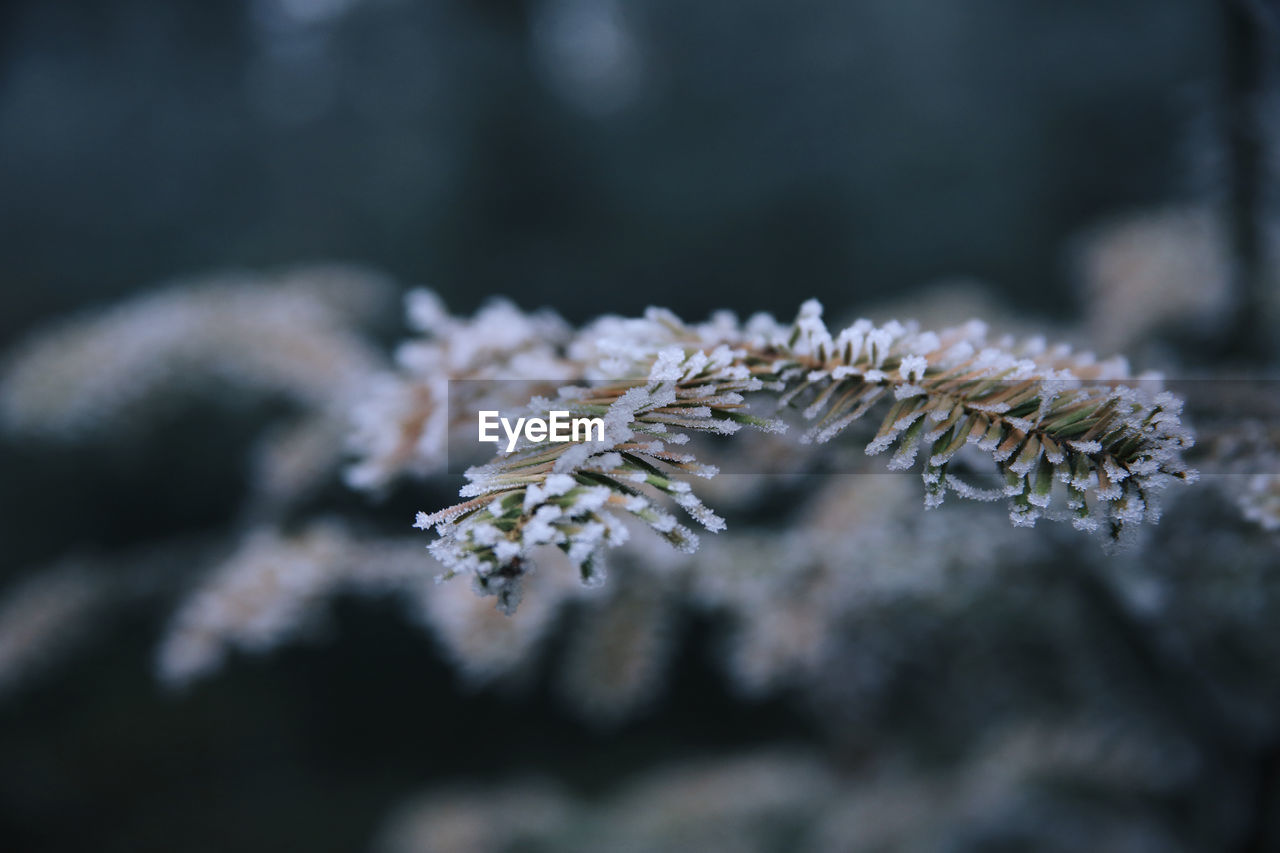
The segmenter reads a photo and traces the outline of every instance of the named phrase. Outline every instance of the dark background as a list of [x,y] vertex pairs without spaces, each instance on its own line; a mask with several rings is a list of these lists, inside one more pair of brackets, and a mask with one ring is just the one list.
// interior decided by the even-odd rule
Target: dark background
[[[174,276],[230,267],[258,268],[318,259],[355,260],[438,290],[459,310],[504,293],[526,306],[549,304],[573,320],[662,304],[695,318],[716,307],[789,313],[808,295],[844,311],[957,274],[985,280],[1014,311],[1067,317],[1078,307],[1063,254],[1070,236],[1103,218],[1171,201],[1216,201],[1217,103],[1224,57],[1218,4],[1205,0],[1093,0],[1086,2],[891,0],[703,3],[655,0],[610,6],[583,2],[344,0],[229,2],[27,0],[0,5],[0,343],[69,311],[103,305]],[[629,727],[604,735],[584,729],[539,690],[521,699],[460,693],[428,640],[387,603],[343,602],[327,635],[264,660],[241,659],[181,697],[160,691],[149,667],[162,616],[125,610],[99,642],[0,705],[0,850],[343,850],[361,847],[397,796],[448,778],[496,778],[520,769],[550,769],[584,791],[622,766],[729,745],[810,737],[787,702],[740,703],[696,653],[679,668],[661,708]],[[75,549],[122,551],[156,538],[218,530],[232,516],[243,488],[233,468],[182,469],[202,479],[189,507],[160,506],[148,486],[173,473],[160,462],[137,471],[131,493],[63,495],[87,455],[6,452],[5,507],[25,507],[2,531],[11,548],[4,575]],[[168,461],[200,433],[173,436]]]
[[238,265],[256,267],[319,257],[366,261],[408,282],[430,284],[467,309],[491,292],[511,294],[525,305],[552,304],[573,319],[660,303],[695,316],[724,305],[789,313],[803,293],[843,307],[949,275],[974,275],[1004,292],[1017,307],[1062,312],[1073,304],[1060,261],[1064,237],[1108,214],[1199,194],[1211,183],[1220,50],[1218,7],[1209,0],[1112,0],[1064,4],[1018,0],[692,3],[664,0],[629,3],[614,29],[596,4],[566,0],[411,3],[406,0],[255,0],[251,2],[33,2],[5,3],[0,24],[0,242],[7,297],[0,332],[11,335],[58,311],[107,300],[174,275]]

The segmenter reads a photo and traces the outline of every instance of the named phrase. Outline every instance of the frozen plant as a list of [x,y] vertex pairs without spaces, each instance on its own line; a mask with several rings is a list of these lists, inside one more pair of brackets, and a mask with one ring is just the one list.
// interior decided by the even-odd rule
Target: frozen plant
[[235,645],[246,651],[262,651],[272,648],[285,636],[298,630],[313,610],[310,602],[329,592],[340,579],[344,540],[336,531],[319,526],[287,539],[272,529],[253,530],[225,564],[211,572],[198,591],[179,607],[156,658],[159,678],[172,684],[182,684],[219,667],[228,648]]
[[1255,522],[1268,531],[1280,530],[1280,475],[1272,473],[1262,473],[1249,477],[1246,488],[1239,501],[1244,517]]
[[[198,581],[179,601],[156,652],[156,675],[167,685],[179,688],[219,670],[231,650],[260,655],[270,651],[323,622],[329,601],[344,592],[372,596],[399,593],[417,600],[424,582],[416,559],[420,550],[404,537],[375,539],[354,536],[343,522],[324,518],[292,533],[267,523],[246,530],[219,559],[197,555]],[[449,633],[449,614],[441,613],[430,625],[438,635]],[[466,612],[454,611],[451,624],[468,621]],[[523,642],[506,651],[510,654],[528,655]],[[448,599],[435,598],[430,602],[437,609],[450,606]]]
[[[467,321],[450,316],[435,293],[416,289],[406,299],[409,324],[421,336],[401,345],[394,354],[398,372],[383,371],[373,378],[371,388],[352,412],[353,428],[348,444],[359,459],[344,472],[349,485],[357,489],[378,490],[402,473],[429,474],[444,470],[448,439],[465,425],[449,419],[450,380],[472,380],[473,384],[454,385],[455,393],[465,393],[468,388],[525,395],[512,404],[522,403],[533,393],[549,391],[557,382],[576,379],[580,370],[561,353],[571,331],[566,323],[549,311],[526,315],[507,300],[493,300]],[[480,386],[478,380],[494,380]]]
[[[604,439],[550,445],[525,439],[514,451],[468,471],[463,503],[417,517],[415,526],[439,533],[430,550],[452,574],[470,574],[481,592],[496,595],[502,610],[514,610],[533,550],[552,544],[566,553],[589,584],[602,580],[601,552],[628,539],[620,516],[635,516],[680,549],[693,551],[698,538],[667,509],[672,502],[712,533],[724,529],[725,521],[694,494],[687,477],[713,477],[718,471],[679,449],[692,433],[733,434],[745,426],[781,432],[786,422],[751,413],[748,395],[773,394],[780,406],[795,405],[810,423],[800,442],[827,443],[876,407],[886,411],[865,451],[872,455],[891,450],[890,470],[908,470],[921,455],[927,507],[940,506],[948,492],[976,500],[1008,499],[1011,519],[1016,526],[1032,526],[1041,517],[1069,519],[1080,530],[1100,530],[1113,542],[1139,522],[1159,519],[1157,492],[1173,481],[1193,480],[1181,457],[1193,440],[1180,421],[1181,399],[1154,388],[1155,377],[1132,377],[1123,359],[1104,361],[1039,341],[988,340],[985,326],[976,322],[937,333],[894,321],[878,326],[862,319],[833,334],[823,322],[821,305],[809,300],[789,326],[759,314],[744,325],[724,314],[703,325],[687,325],[669,312],[651,308],[641,320],[607,318],[590,325],[563,347],[587,381],[558,388],[556,400],[536,396],[521,413],[532,417],[567,410],[571,417],[603,417]],[[970,454],[969,444],[989,454],[1000,479],[990,488],[963,478],[952,462]]]
[[356,330],[387,303],[391,286],[384,277],[351,267],[298,267],[274,275],[223,273],[171,282],[158,291],[129,299],[97,314],[70,319],[30,337],[9,356],[0,378],[0,423],[12,432],[72,438],[141,417],[149,407],[163,404],[170,397],[206,390],[245,389],[281,396],[310,411],[350,405],[343,397],[352,393],[381,362],[381,357]]
[[0,369],[0,433],[23,438],[37,436],[72,444],[103,436],[115,437],[193,400],[254,399],[286,402],[294,416],[263,435],[251,461],[255,501],[270,511],[315,488],[341,457],[353,402],[362,398],[385,359],[362,332],[393,303],[390,279],[365,269],[339,265],[298,266],[273,273],[224,272],[178,280],[95,313],[64,320],[29,337],[7,355]]

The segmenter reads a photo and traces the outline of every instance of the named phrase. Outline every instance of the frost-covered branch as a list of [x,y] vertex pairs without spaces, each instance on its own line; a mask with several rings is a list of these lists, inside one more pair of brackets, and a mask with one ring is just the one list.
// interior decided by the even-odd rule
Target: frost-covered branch
[[[568,554],[588,582],[599,581],[602,550],[626,540],[617,513],[635,515],[681,549],[695,548],[697,538],[665,508],[673,502],[713,533],[725,523],[694,495],[686,476],[712,477],[717,471],[672,448],[687,442],[689,432],[734,433],[744,425],[778,431],[784,424],[748,412],[747,394],[776,393],[780,405],[795,405],[811,423],[801,442],[828,442],[876,407],[887,410],[866,450],[870,455],[892,450],[890,470],[908,470],[921,455],[927,507],[940,505],[948,491],[976,500],[1008,499],[1014,525],[1030,526],[1060,503],[1075,526],[1118,539],[1130,525],[1159,518],[1155,493],[1171,481],[1191,479],[1180,455],[1193,441],[1179,420],[1181,400],[1132,380],[1122,359],[1104,362],[1041,342],[988,341],[979,322],[935,334],[893,321],[878,327],[863,319],[834,334],[822,322],[820,304],[810,300],[789,327],[760,314],[743,326],[722,315],[702,326],[687,326],[668,312],[651,309],[642,320],[600,320],[567,345],[588,378],[607,377],[604,381],[560,388],[558,400],[534,398],[526,413],[544,416],[553,408],[605,420],[604,440],[557,444],[530,443],[468,472],[467,501],[432,514],[419,513],[415,526],[441,534],[430,548],[452,573],[472,573],[481,592],[497,595],[501,609],[514,609],[532,550],[553,544]],[[994,488],[978,488],[950,469],[953,459],[970,444],[988,453],[1002,481]]]

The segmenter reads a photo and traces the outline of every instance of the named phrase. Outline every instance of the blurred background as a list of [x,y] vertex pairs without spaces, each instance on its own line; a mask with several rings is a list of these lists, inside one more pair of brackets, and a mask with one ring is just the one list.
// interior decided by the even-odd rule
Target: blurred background
[[[1243,96],[1270,129],[1262,65],[1275,24],[1266,3],[1165,0],[1073,2],[893,0],[697,3],[674,0],[103,0],[9,0],[0,9],[0,350],[7,352],[43,327],[196,276],[341,261],[386,277],[363,328],[384,354],[404,332],[397,297],[412,285],[429,285],[459,314],[503,294],[524,308],[551,307],[575,324],[604,312],[634,314],[655,303],[697,320],[718,307],[790,317],[801,300],[818,296],[833,316],[960,293],[957,323],[982,310],[1117,345],[1145,345],[1096,292],[1108,279],[1083,247],[1108,224],[1151,211],[1192,211],[1125,240],[1140,255],[1194,242],[1203,214],[1236,226],[1267,151],[1240,158],[1233,122]],[[340,595],[322,625],[270,656],[235,655],[213,677],[176,692],[156,682],[153,657],[175,590],[241,517],[251,487],[240,462],[279,403],[268,395],[230,406],[217,395],[168,407],[142,425],[73,442],[8,438],[0,449],[0,583],[10,590],[34,567],[72,559],[110,566],[128,589],[106,615],[70,619],[56,633],[82,634],[78,650],[0,694],[0,850],[218,850],[511,849],[499,841],[402,841],[387,819],[416,790],[477,791],[425,806],[469,827],[519,814],[536,849],[592,849],[592,831],[616,811],[668,813],[674,806],[634,780],[658,768],[710,761],[652,790],[701,791],[764,778],[733,801],[774,803],[779,850],[843,774],[919,752],[945,764],[974,732],[936,720],[948,649],[968,629],[954,613],[881,658],[846,654],[824,677],[862,684],[853,669],[899,667],[853,698],[786,689],[746,695],[717,666],[716,616],[684,616],[659,701],[606,726],[570,713],[538,663],[515,686],[477,689],[459,678],[448,656],[388,599]],[[303,518],[318,508],[397,523],[446,500],[457,483],[400,485],[379,506],[332,483],[290,511]],[[1110,849],[1207,849],[1186,837],[1264,844],[1265,828],[1225,806],[1181,829],[1120,832]],[[1026,672],[1055,670],[1090,619],[1064,616],[1054,642],[1023,625],[969,649],[977,660],[1012,655]],[[1222,767],[1150,797],[1164,817],[1214,783],[1258,776]],[[875,712],[832,717],[831,706],[875,694]],[[945,849],[1007,849],[976,829]],[[670,848],[742,850],[728,833]],[[769,801],[769,781],[805,793],[806,805]],[[843,643],[875,646],[875,623],[862,623]],[[555,660],[571,631],[550,634],[546,660]],[[1016,748],[1047,755],[1055,747],[1015,738]],[[1005,710],[1024,700],[995,691],[990,701]],[[1029,704],[1065,701],[1054,685]],[[565,819],[569,803],[598,822]],[[876,849],[934,849],[889,840]],[[173,567],[162,582],[141,567]]]
[[937,4],[920,0],[713,4],[564,0],[409,3],[392,0],[288,0],[74,3],[4,3],[0,116],[0,227],[8,296],[0,331],[13,335],[46,317],[198,270],[333,258],[371,263],[404,281],[427,283],[467,310],[492,293],[513,294],[526,308],[549,303],[573,320],[660,304],[696,318],[724,304],[789,314],[802,293],[842,309],[951,275],[980,277],[1018,308],[1064,313],[1073,306],[1061,259],[1065,238],[1102,217],[1205,195],[1214,183],[1225,44],[1221,6],[1211,0],[1123,0],[1069,5],[992,0]]

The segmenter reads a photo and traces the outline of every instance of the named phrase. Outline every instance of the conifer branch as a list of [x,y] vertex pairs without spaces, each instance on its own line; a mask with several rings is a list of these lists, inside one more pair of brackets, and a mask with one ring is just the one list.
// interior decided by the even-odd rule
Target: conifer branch
[[[865,452],[872,455],[892,450],[888,469],[908,470],[920,454],[928,508],[940,505],[948,492],[976,500],[1008,499],[1013,524],[1030,527],[1060,502],[1076,528],[1102,531],[1113,541],[1138,522],[1158,520],[1156,492],[1172,481],[1194,479],[1180,457],[1193,441],[1180,422],[1181,401],[1169,393],[1150,393],[1131,380],[1123,360],[1101,363],[1063,347],[1049,349],[1042,343],[989,342],[979,322],[935,334],[894,322],[878,327],[862,319],[833,336],[821,319],[821,305],[810,300],[788,328],[759,315],[743,327],[719,317],[715,323],[688,327],[668,312],[651,309],[641,321],[611,321],[610,334],[582,347],[606,356],[604,373],[630,377],[562,388],[556,401],[535,397],[526,412],[543,416],[553,408],[605,420],[604,439],[564,444],[528,444],[468,472],[467,501],[432,514],[419,513],[414,526],[440,534],[430,547],[451,574],[472,573],[481,592],[498,596],[501,609],[514,609],[532,549],[554,544],[566,553],[589,584],[603,580],[599,561],[605,548],[625,542],[628,532],[618,514],[636,516],[681,550],[695,549],[698,538],[665,508],[673,502],[712,533],[724,529],[724,521],[695,496],[687,477],[712,477],[717,471],[676,450],[695,431],[729,435],[744,427],[785,430],[784,423],[747,412],[747,395],[769,392],[812,422],[800,441],[828,442],[876,407],[887,410]],[[948,470],[954,457],[969,444],[989,453],[1003,485],[981,490]]]

